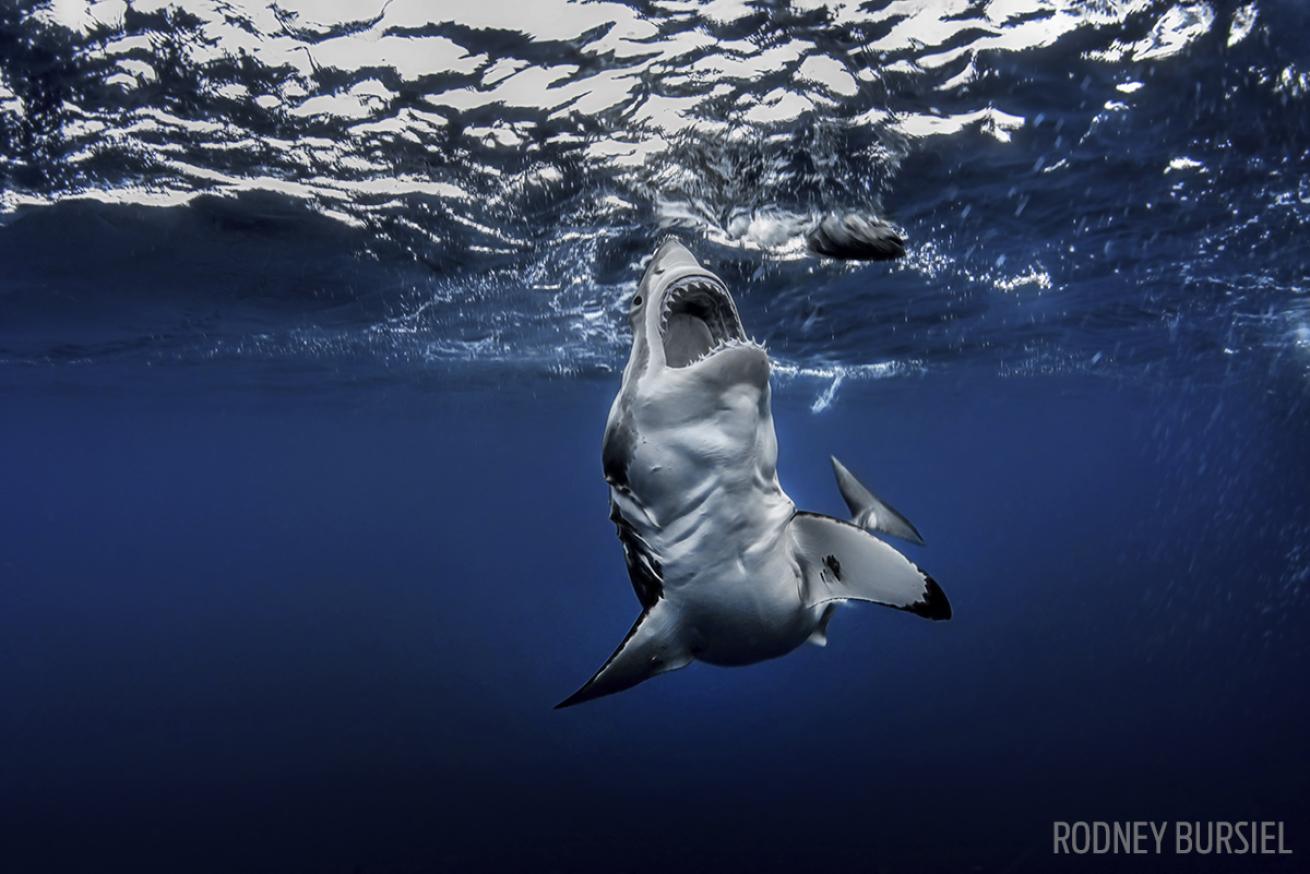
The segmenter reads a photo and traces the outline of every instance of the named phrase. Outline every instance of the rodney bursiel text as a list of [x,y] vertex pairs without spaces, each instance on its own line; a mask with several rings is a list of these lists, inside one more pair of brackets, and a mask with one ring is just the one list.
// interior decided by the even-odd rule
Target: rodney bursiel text
[[1053,823],[1054,854],[1156,854],[1171,853],[1181,855],[1291,855],[1284,838],[1284,823],[1280,821],[1058,821]]

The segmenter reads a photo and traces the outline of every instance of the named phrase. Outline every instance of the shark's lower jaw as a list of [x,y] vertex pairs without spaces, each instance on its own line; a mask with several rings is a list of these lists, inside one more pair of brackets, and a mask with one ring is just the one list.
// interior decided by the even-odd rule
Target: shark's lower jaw
[[673,368],[690,367],[727,349],[747,345],[757,345],[747,338],[727,290],[716,280],[702,276],[692,276],[677,282],[665,292],[662,303],[660,329],[666,365]]

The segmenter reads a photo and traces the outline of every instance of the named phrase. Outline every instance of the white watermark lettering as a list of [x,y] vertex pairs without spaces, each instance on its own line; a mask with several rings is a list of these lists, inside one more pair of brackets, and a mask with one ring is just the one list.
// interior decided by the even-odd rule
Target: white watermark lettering
[[1052,822],[1053,853],[1057,855],[1157,855],[1168,853],[1176,855],[1293,855],[1293,850],[1288,848],[1283,821],[1238,821],[1074,821]]

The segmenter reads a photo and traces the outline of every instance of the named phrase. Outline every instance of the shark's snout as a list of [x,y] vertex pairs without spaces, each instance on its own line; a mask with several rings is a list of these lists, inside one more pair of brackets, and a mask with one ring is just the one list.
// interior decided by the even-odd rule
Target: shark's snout
[[651,271],[658,274],[677,267],[699,267],[699,263],[689,250],[682,243],[676,236],[670,235],[663,238],[657,248],[651,264]]
[[649,265],[642,285],[646,290],[648,343],[663,352],[663,363],[670,368],[687,368],[729,348],[749,343],[732,297],[722,280],[700,264],[692,253],[676,237],[668,236],[661,241]]

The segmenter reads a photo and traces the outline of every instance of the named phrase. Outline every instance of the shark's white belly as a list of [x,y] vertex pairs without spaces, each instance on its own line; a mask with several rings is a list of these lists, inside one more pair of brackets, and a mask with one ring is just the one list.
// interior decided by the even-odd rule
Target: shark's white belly
[[796,510],[776,479],[776,444],[770,415],[759,418],[748,419],[752,434],[734,433],[738,418],[700,423],[695,432],[660,433],[637,447],[631,472],[633,492],[624,499],[635,511],[627,514],[659,563],[663,597],[676,612],[695,659],[726,665],[745,664],[782,655],[804,642],[817,625],[817,612],[803,607],[801,576],[787,527]]
[[[730,527],[717,524],[727,517],[725,512],[710,512],[695,534],[666,566],[664,596],[677,612],[695,657],[706,662],[725,665],[746,664],[782,655],[804,642],[813,630],[816,618],[803,608],[800,569],[790,547],[787,525],[795,510],[790,500],[779,491],[766,517],[739,521]],[[740,506],[732,496],[724,495],[721,500]],[[760,496],[750,496],[746,502],[759,501]]]

